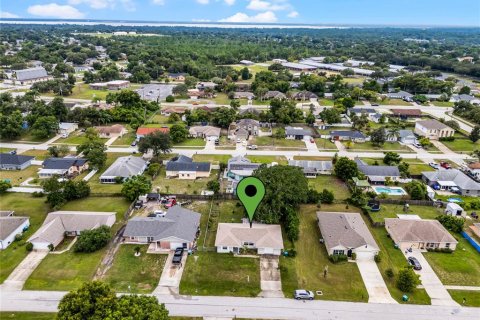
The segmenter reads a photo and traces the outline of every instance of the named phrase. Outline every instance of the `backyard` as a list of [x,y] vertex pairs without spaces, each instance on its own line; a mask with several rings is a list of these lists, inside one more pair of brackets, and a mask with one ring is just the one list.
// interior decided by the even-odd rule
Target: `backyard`
[[420,206],[410,205],[408,211],[409,212],[404,212],[404,205],[386,204],[381,204],[380,211],[376,212],[370,212],[369,214],[373,221],[383,223],[385,218],[397,218],[397,214],[408,214],[417,215],[424,219],[434,219],[439,215],[443,214],[443,209],[430,206]]
[[189,257],[187,261],[180,285],[180,294],[189,295],[239,296],[254,297],[260,293],[260,271],[259,260],[255,258],[239,257],[235,257],[230,254],[221,254],[214,252],[198,252],[194,255]]
[[324,189],[326,189],[334,193],[335,200],[345,200],[350,197],[350,192],[346,184],[341,180],[331,175],[320,175],[315,178],[311,178],[307,179],[310,188],[312,188],[320,192]]
[[3,180],[9,180],[13,187],[14,186],[18,186],[23,182],[29,178],[38,178],[38,170],[42,168],[41,167],[32,165],[23,170],[4,170],[0,171],[0,179]]
[[116,252],[112,267],[108,270],[105,276],[102,280],[110,284],[116,292],[137,293],[151,293],[158,284],[167,256],[160,254],[146,254],[148,245],[140,245],[140,256],[136,257],[134,254],[136,245],[130,244],[122,244],[117,252]]
[[[296,257],[280,257],[280,266],[282,281],[282,288],[286,297],[292,297],[295,289],[301,288],[314,291],[321,290],[323,295],[316,295],[316,299],[329,300],[336,300],[366,302],[368,301],[368,295],[356,264],[347,262],[334,264],[329,261],[326,249],[318,240],[321,236],[318,225],[316,214],[317,210],[328,211],[339,209],[345,211],[345,206],[336,207],[332,206],[323,206],[319,209],[315,206],[309,205],[305,205],[300,208],[299,214],[300,222],[300,233],[298,241],[295,243]],[[323,275],[325,267],[328,267],[328,273],[325,279]],[[285,245],[286,249],[292,248],[288,241]]]
[[218,170],[212,170],[209,177],[205,178],[198,178],[194,180],[187,180],[175,178],[167,178],[165,168],[166,167],[162,166],[159,173],[156,177],[152,182],[152,190],[162,193],[187,194],[200,194],[204,190],[208,190],[207,185],[209,181],[217,179]]

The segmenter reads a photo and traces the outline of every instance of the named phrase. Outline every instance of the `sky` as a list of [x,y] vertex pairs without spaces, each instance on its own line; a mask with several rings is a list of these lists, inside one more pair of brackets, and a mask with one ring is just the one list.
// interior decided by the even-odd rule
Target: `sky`
[[401,25],[480,26],[480,0],[475,0],[0,0],[0,18],[37,18],[127,20],[147,21],[214,22],[269,23],[334,24]]

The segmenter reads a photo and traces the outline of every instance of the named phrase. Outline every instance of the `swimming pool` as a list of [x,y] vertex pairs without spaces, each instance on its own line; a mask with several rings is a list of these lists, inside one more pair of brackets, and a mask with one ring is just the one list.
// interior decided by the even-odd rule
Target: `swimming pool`
[[378,194],[385,193],[388,195],[392,195],[397,196],[407,195],[407,193],[403,188],[399,187],[395,187],[379,186],[373,186],[373,190]]

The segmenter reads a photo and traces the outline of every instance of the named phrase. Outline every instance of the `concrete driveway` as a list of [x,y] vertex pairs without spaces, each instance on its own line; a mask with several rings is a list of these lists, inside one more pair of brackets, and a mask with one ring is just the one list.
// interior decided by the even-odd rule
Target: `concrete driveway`
[[277,297],[279,298],[284,297],[282,290],[281,281],[281,277],[279,267],[279,256],[269,256],[265,255],[260,257],[260,265],[261,287],[261,292],[258,296],[265,297],[271,297],[269,298]]
[[356,261],[358,267],[369,296],[368,303],[397,303],[395,299],[392,298],[381,274],[376,263],[372,260],[368,259],[360,259]]
[[45,250],[46,251],[33,251],[28,254],[23,260],[12,272],[7,279],[6,279],[1,287],[5,290],[22,290],[24,284],[31,274],[47,255],[50,252]]
[[454,306],[459,306],[451,297],[448,292],[423,255],[419,250],[414,250],[411,253],[407,252],[408,253],[403,252],[407,258],[411,256],[416,258],[420,263],[423,269],[415,272],[420,275],[420,279],[424,288],[431,299],[431,305]]
[[178,266],[172,264],[172,260],[174,253],[172,250],[168,255],[159,283],[158,287],[154,290],[154,294],[179,295],[179,286],[188,255],[185,251],[182,260],[182,265]]

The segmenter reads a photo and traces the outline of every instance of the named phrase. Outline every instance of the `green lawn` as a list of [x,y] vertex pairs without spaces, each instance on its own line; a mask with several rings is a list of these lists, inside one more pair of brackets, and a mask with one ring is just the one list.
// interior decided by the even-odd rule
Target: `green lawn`
[[106,90],[96,90],[90,89],[89,84],[83,83],[77,83],[74,88],[73,87],[72,94],[67,98],[74,99],[81,99],[92,100],[93,98],[97,98],[103,100],[105,100],[107,95],[110,91]]
[[[420,172],[429,171],[434,171],[434,169],[427,164],[420,160],[416,159],[402,159],[402,162],[405,162],[409,164],[409,170],[410,174],[415,175],[419,175],[422,173]],[[374,165],[376,160],[379,166],[380,165],[384,165],[383,160],[382,158],[362,158],[360,159],[368,164],[373,165]]]
[[453,102],[445,101],[432,101],[434,102],[430,102],[435,106],[444,107],[453,107],[454,105],[454,103]]
[[380,105],[394,105],[407,106],[411,106],[412,104],[401,99],[386,99],[379,102]]
[[[403,292],[396,287],[396,277],[401,269],[407,265],[407,261],[400,250],[394,247],[393,241],[389,238],[385,228],[381,227],[377,228],[372,227],[367,221],[366,223],[380,248],[381,261],[378,266],[392,297],[400,303],[423,304],[430,304],[430,298],[424,289],[415,289],[414,292],[408,293]],[[394,278],[389,278],[386,274],[386,270],[391,269],[394,273]],[[406,302],[402,301],[402,297],[405,293],[408,295],[410,301]]]
[[315,141],[318,149],[332,149],[337,150],[337,148],[335,144],[328,139],[318,138],[316,138]]
[[[453,290],[448,290],[449,293],[454,300],[461,305],[469,307],[480,307],[480,291],[473,291]],[[465,303],[463,303],[464,298],[465,299]]]
[[335,196],[335,200],[344,200],[350,197],[350,192],[348,188],[344,182],[334,176],[330,175],[320,175],[315,178],[311,178],[307,179],[308,181],[309,187],[314,189],[318,191],[323,191],[321,190],[326,189],[333,192]]
[[454,252],[450,254],[431,252],[424,253],[425,257],[444,285],[455,285],[476,286],[480,286],[480,255],[464,238],[459,235],[454,235],[459,242]]
[[67,291],[79,288],[85,281],[91,281],[106,251],[106,247],[93,253],[75,253],[71,250],[61,254],[49,254],[33,272],[24,285],[24,290],[63,290]]
[[0,312],[0,319],[5,320],[9,319],[18,320],[51,320],[56,319],[56,314],[54,313],[50,313],[30,312]]
[[377,212],[370,212],[371,217],[374,222],[383,222],[385,218],[397,218],[397,214],[413,214],[417,215],[424,219],[434,219],[439,215],[443,214],[443,209],[430,206],[420,206],[410,205],[408,213],[403,212],[404,205],[385,204],[381,204],[381,209]]
[[334,106],[334,101],[332,99],[328,99],[323,98],[319,99],[319,104],[322,106]]
[[[50,157],[48,151],[44,150],[37,150],[31,149],[22,153],[22,155],[33,156],[35,157],[35,160],[45,160],[45,159]],[[74,153],[73,151],[72,153]]]
[[134,254],[136,245],[130,244],[122,244],[117,252],[116,252],[112,267],[108,270],[103,281],[109,283],[116,292],[151,293],[158,284],[167,256],[162,254],[146,254],[148,245],[141,245],[141,254],[138,258]]
[[[14,210],[16,216],[28,216],[30,219],[30,228],[24,235],[24,239],[28,239],[40,226],[43,222],[49,209],[47,204],[45,204],[45,198],[32,198],[29,194],[19,193],[8,193],[0,196],[0,206],[2,210]],[[6,249],[0,251],[0,283],[2,283],[15,268],[24,258],[28,253],[23,246],[13,243]]]
[[180,294],[195,295],[236,296],[256,297],[260,292],[260,272],[259,259],[251,258],[235,257],[230,254],[221,254],[213,252],[198,252],[193,256],[188,257],[180,285]]
[[166,167],[162,166],[160,172],[157,176],[152,182],[152,190],[159,190],[160,193],[190,194],[200,194],[202,190],[207,190],[207,183],[211,180],[217,179],[218,170],[212,170],[208,178],[198,178],[194,180],[186,180],[175,178],[166,178],[166,173],[165,168]]
[[[315,206],[309,205],[301,206],[299,213],[300,223],[300,232],[298,241],[294,243],[297,253],[296,258],[280,257],[280,266],[282,281],[282,288],[286,297],[292,297],[294,290],[300,288],[315,291],[319,290],[323,291],[323,296],[316,296],[316,299],[329,300],[335,300],[364,302],[368,302],[368,295],[356,264],[347,262],[336,264],[330,262],[324,245],[320,244],[318,240],[321,236],[318,226],[316,215],[316,211],[320,210]],[[328,265],[328,274],[326,278],[323,277],[323,269]],[[327,210],[328,206],[322,206],[322,210]],[[289,250],[289,244],[285,243],[285,247]]]
[[226,94],[222,93],[217,93],[216,97],[212,100],[217,104],[224,105],[229,105],[231,100],[230,100]]
[[474,143],[466,137],[462,135],[456,134],[455,137],[456,137],[454,141],[441,141],[441,144],[442,143],[451,150],[456,152],[465,151],[470,152],[475,150],[480,149],[480,143],[478,142]]
[[[382,146],[381,147],[375,146],[370,142],[365,142],[363,143],[354,143],[350,150],[371,151],[369,150],[392,151],[400,151],[405,153],[409,153],[413,151],[412,150],[406,146],[401,144],[397,142],[387,142]],[[346,146],[346,142],[342,142],[343,145]]]
[[7,153],[13,150],[15,149],[10,148],[6,148],[0,147],[0,153]]
[[331,161],[332,159],[332,157],[316,156],[294,156],[293,159],[296,160],[300,160],[317,161]]
[[12,185],[13,186],[19,186],[21,182],[25,181],[29,178],[38,178],[38,170],[42,167],[32,165],[23,170],[4,170],[0,171],[0,180],[4,180],[8,179]]
[[218,155],[200,154],[196,154],[194,155],[193,156],[193,160],[199,162],[205,162],[219,163],[223,163],[227,164],[228,160],[232,157],[229,155]]
[[277,139],[270,136],[261,136],[263,137],[256,136],[251,142],[250,140],[250,144],[254,144],[260,146],[269,146],[293,148],[301,148],[305,149],[306,148],[304,140],[283,139]]
[[287,165],[288,163],[288,161],[285,156],[262,156],[248,155],[245,157],[249,159],[254,163],[260,163],[271,164],[272,162],[276,162],[280,165]]
[[131,131],[121,137],[117,138],[113,143],[112,145],[115,146],[130,146],[132,142],[136,139],[136,134],[134,130],[131,130]]
[[[78,145],[79,145],[89,141],[88,140],[84,134],[80,132],[74,132],[69,135],[69,137],[65,138],[60,138],[53,143],[58,144]],[[108,141],[108,139],[100,139],[100,141],[104,142]]]
[[206,141],[204,139],[200,138],[191,138],[193,139],[188,139],[183,142],[179,143],[175,143],[173,147],[203,147],[206,145]]

